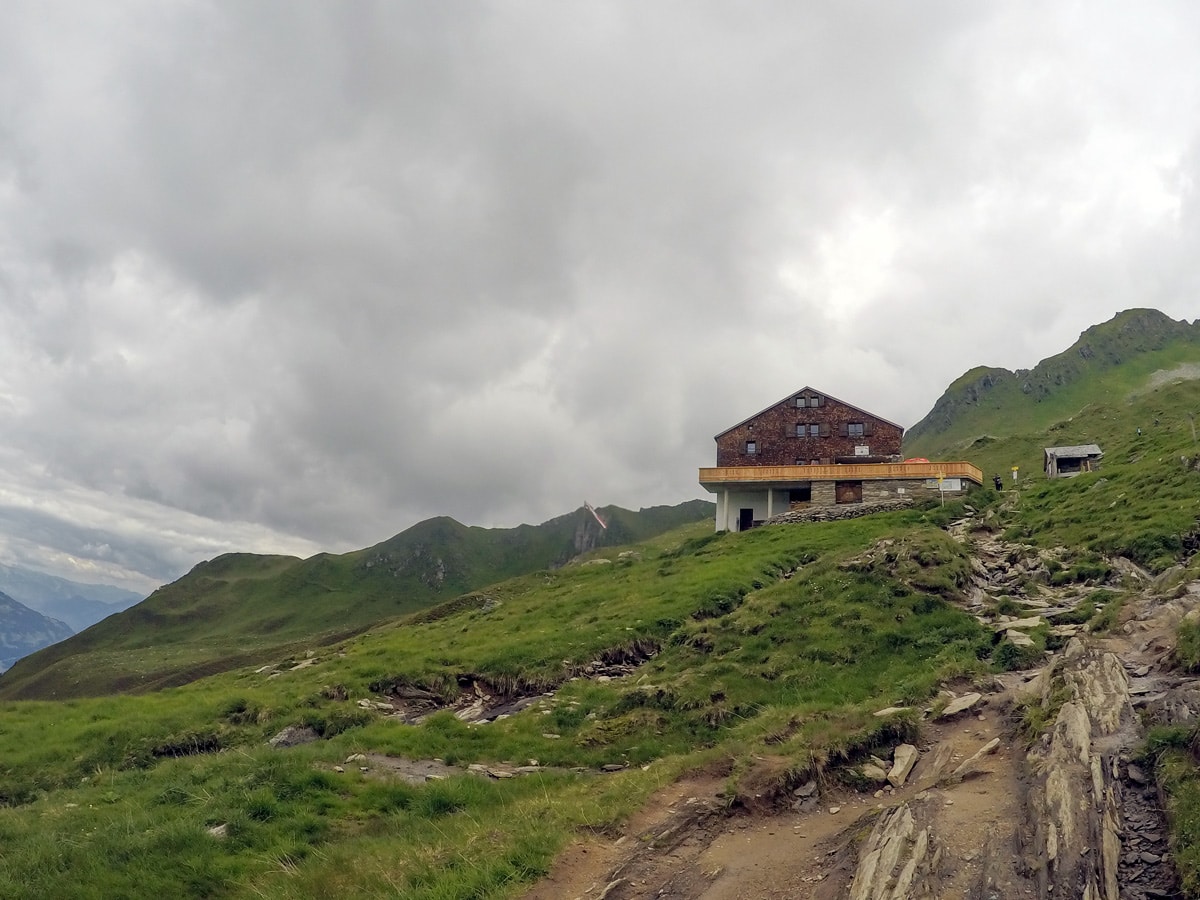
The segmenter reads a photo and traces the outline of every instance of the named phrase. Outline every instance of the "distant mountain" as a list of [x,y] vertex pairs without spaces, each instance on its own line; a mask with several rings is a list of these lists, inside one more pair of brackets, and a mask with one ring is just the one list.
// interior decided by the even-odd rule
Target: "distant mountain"
[[73,632],[65,623],[48,617],[22,604],[6,594],[0,591],[0,671],[8,668],[20,658],[71,636]]
[[977,366],[962,375],[949,386],[928,414],[905,434],[904,448],[907,455],[932,457],[961,455],[977,444],[998,436],[1042,430],[1073,415],[1090,403],[1123,399],[1138,392],[1156,372],[1167,378],[1175,371],[1191,373],[1200,360],[1200,322],[1177,321],[1154,309],[1130,309],[1117,314],[1113,319],[1087,329],[1069,349],[1044,360],[1029,371]]
[[0,591],[30,608],[67,624],[76,633],[109,616],[142,601],[143,595],[111,585],[83,583],[49,575],[25,568],[0,564]]
[[156,688],[188,682],[200,676],[338,640],[385,621],[519,574],[559,566],[592,549],[636,542],[712,516],[714,504],[697,499],[674,506],[661,506],[632,511],[610,506],[596,510],[604,526],[584,507],[536,526],[494,529],[466,526],[448,517],[428,519],[373,547],[340,555],[322,553],[306,559],[232,552],[199,564],[182,578],[155,591],[148,599],[24,660],[0,679],[0,699],[60,697]]

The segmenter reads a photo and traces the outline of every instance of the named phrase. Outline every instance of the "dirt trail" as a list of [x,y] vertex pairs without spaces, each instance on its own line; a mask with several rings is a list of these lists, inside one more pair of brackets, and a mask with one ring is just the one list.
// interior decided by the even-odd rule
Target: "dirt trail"
[[[1044,576],[1055,555],[1006,543],[966,520],[950,529],[974,551],[974,579],[964,606],[1020,650],[1026,630],[1047,621],[1064,646],[1043,669],[999,677],[985,685],[959,686],[957,697],[975,689],[983,696],[969,708],[944,720],[930,715],[922,726],[919,761],[901,787],[863,794],[825,785],[784,812],[729,810],[724,796],[725,778],[702,776],[678,782],[656,796],[616,837],[580,840],[560,858],[550,875],[524,895],[522,900],[633,900],[638,897],[701,900],[972,898],[976,899],[1082,897],[1086,900],[1150,900],[1177,897],[1163,818],[1153,788],[1129,757],[1141,738],[1141,720],[1186,721],[1200,712],[1200,686],[1169,671],[1166,664],[1178,621],[1200,607],[1200,581],[1161,597],[1147,575],[1126,565],[1121,576],[1142,588],[1126,605],[1123,626],[1108,636],[1094,636],[1078,625],[1053,623],[1074,608],[1087,591],[1077,587],[1048,588]],[[1016,730],[1013,709],[1018,698],[1046,703],[1047,729],[1030,749]]]

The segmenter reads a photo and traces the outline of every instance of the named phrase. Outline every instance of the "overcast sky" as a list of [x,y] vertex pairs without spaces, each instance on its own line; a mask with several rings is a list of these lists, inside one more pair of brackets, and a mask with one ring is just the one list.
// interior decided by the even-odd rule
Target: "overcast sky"
[[1195,183],[1200,165],[1200,6],[1194,3],[712,2],[706,0],[485,2],[11,1],[0,4],[0,562],[147,590],[226,550],[308,554],[366,547],[434,514],[490,527],[539,522],[590,501],[634,508],[704,496],[695,469],[715,461],[713,434],[808,383],[907,426],[922,418],[952,379],[976,364],[1029,368],[1123,308],[1151,305],[1179,319],[1197,316],[1200,246]]

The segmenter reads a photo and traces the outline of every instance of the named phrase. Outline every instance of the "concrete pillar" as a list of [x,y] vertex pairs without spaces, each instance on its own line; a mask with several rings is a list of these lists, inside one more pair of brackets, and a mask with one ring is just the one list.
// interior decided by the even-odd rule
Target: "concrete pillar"
[[767,493],[767,519],[770,519],[773,515],[773,497],[774,493],[773,489],[768,488]]
[[730,527],[729,516],[729,503],[730,501],[728,488],[724,489],[722,494],[723,498],[723,502],[722,504],[724,516],[723,531],[729,531]]

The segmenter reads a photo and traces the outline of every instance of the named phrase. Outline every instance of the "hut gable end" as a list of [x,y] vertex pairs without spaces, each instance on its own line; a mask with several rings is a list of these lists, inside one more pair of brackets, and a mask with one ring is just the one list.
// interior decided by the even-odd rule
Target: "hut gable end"
[[806,386],[715,436],[717,451],[717,466],[834,464],[840,462],[874,462],[899,460],[904,429],[897,424],[810,386]]

